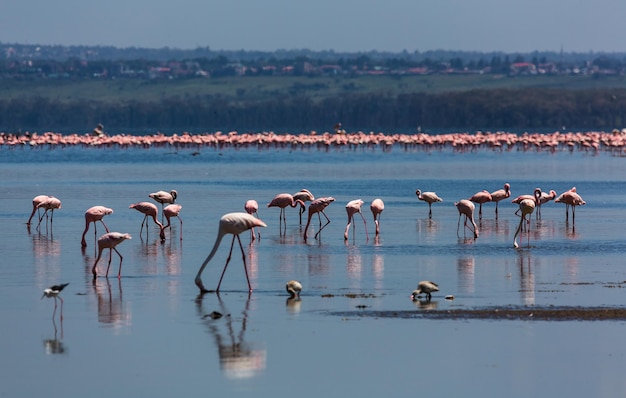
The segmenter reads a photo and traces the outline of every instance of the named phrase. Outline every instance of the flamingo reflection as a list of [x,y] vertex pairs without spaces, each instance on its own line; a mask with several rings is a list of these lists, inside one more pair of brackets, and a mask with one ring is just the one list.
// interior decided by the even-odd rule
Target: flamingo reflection
[[119,328],[130,325],[131,315],[124,306],[123,299],[122,283],[121,279],[117,279],[117,291],[113,290],[109,278],[100,279],[93,279],[92,284],[97,300],[98,321],[106,326],[114,328]]
[[535,279],[531,263],[531,255],[526,251],[520,251],[519,256],[520,286],[520,292],[522,296],[522,301],[524,305],[535,305]]
[[[206,324],[215,341],[218,351],[221,368],[224,374],[229,378],[235,379],[250,378],[255,376],[266,367],[266,349],[258,348],[257,344],[247,343],[245,339],[251,295],[247,296],[241,318],[228,312],[218,292],[217,294],[220,311],[205,312],[203,308],[203,294],[199,295],[196,301],[199,316]],[[241,322],[241,328],[237,334],[235,330],[235,322]]]

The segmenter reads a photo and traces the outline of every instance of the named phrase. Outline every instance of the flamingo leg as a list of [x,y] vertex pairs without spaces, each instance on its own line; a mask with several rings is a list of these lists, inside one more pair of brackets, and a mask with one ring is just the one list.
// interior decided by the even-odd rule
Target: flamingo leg
[[367,230],[366,221],[362,213],[360,211],[359,214],[360,214],[362,218],[364,223],[364,227],[366,234],[366,239],[369,240],[369,235]]
[[232,239],[231,244],[230,250],[224,267],[220,277],[216,291],[217,292],[219,292],[222,281],[223,278],[228,265],[230,261],[235,240],[236,235],[234,235]]
[[237,238],[239,245],[241,251],[244,269],[248,285],[249,291],[250,292],[252,292],[252,288],[250,282],[248,272],[247,270],[246,257],[239,235],[235,235]]
[[[103,225],[104,226],[107,233],[109,233],[110,232],[107,226],[104,222],[103,220],[100,220]],[[94,221],[94,226],[95,228],[96,224]]]
[[[322,227],[320,221],[320,227],[319,231],[315,234],[314,238],[318,238],[317,237],[326,226],[330,223],[330,219],[327,216],[323,210],[321,212],[325,217],[327,221]],[[318,214],[319,216],[319,213]],[[321,221],[321,218],[320,219]]]
[[429,218],[432,218],[432,206],[431,208],[432,204],[430,202],[429,205]]

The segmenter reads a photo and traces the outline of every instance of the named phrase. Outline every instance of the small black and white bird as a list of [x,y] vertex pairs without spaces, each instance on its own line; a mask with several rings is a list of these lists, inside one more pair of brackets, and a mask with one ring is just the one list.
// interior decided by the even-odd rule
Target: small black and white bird
[[59,295],[61,292],[69,283],[65,283],[58,285],[54,285],[48,288],[44,289],[41,299],[43,299],[44,296],[49,298],[51,297],[55,298],[55,302],[57,298],[58,297],[62,302],[63,300]]

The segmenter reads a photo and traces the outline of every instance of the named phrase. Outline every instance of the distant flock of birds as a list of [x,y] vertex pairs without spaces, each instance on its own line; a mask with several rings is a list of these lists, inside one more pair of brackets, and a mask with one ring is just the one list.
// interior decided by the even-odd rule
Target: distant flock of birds
[[[201,265],[195,278],[195,283],[202,294],[209,292],[219,292],[223,278],[231,257],[236,238],[241,251],[249,292],[253,290],[247,273],[246,256],[240,238],[241,233],[250,230],[250,240],[256,239],[255,228],[268,226],[258,216],[258,203],[252,199],[243,204],[245,212],[234,212],[223,215],[219,221],[218,233],[212,250]],[[281,234],[286,226],[285,208],[299,206],[300,224],[308,206],[308,216],[303,236],[306,242],[309,227],[313,216],[317,214],[320,226],[314,236],[315,240],[330,221],[324,210],[336,200],[332,197],[315,198],[310,191],[304,189],[292,195],[287,193],[278,194],[266,206],[280,208],[279,223]],[[571,207],[573,223],[575,215],[575,207],[587,204],[574,187],[558,196],[554,190],[547,193],[536,187],[532,195],[520,195],[511,201],[519,206],[515,214],[521,218],[515,233],[513,247],[518,248],[517,237],[526,222],[529,236],[531,214],[535,211],[539,218],[542,204],[552,201],[566,204],[566,221]],[[97,239],[98,254],[92,269],[94,279],[98,277],[98,264],[105,249],[109,249],[109,260],[105,276],[108,277],[113,251],[117,253],[120,259],[117,278],[121,278],[122,256],[117,247],[120,243],[132,237],[129,233],[110,232],[103,219],[107,215],[112,214],[113,210],[103,206],[94,206],[85,211],[85,227],[80,242],[84,248],[87,244],[85,238],[91,224],[94,223],[94,241],[97,234],[95,225],[99,220],[107,232]],[[182,241],[182,228],[183,222],[179,214],[183,206],[175,202],[178,194],[176,190],[152,192],[148,196],[161,205],[163,214],[167,220],[167,225],[158,220],[158,207],[152,202],[140,202],[132,204],[128,207],[144,214],[140,231],[141,235],[144,225],[148,234],[148,216],[160,228],[160,240],[165,241],[165,230],[171,227],[171,218],[176,217],[180,222],[180,237]],[[474,239],[478,239],[479,231],[474,218],[475,204],[479,204],[479,217],[482,217],[482,204],[495,201],[495,215],[498,219],[498,202],[511,196],[510,183],[505,183],[502,189],[491,192],[484,190],[455,203],[459,216],[457,227],[457,236],[459,236],[461,217],[464,216],[464,230],[471,230]],[[233,235],[228,257],[215,290],[209,290],[204,287],[201,276],[205,268],[216,253],[224,236],[229,234]],[[61,208],[61,201],[54,196],[40,195],[33,198],[31,214],[27,222],[29,229],[34,215],[38,214],[37,230],[45,216],[47,225],[49,211],[51,227],[55,210]],[[361,211],[364,201],[360,199],[349,201],[345,206],[348,217],[348,221],[344,233],[344,240],[348,240],[351,225],[355,230],[354,217],[358,213],[363,221],[368,240],[366,220]],[[410,297],[416,301],[423,293],[429,301],[432,293],[439,290],[436,283],[429,281],[421,281]],[[384,202],[379,197],[371,202],[370,207],[374,220],[376,237],[380,235],[380,216],[384,209]],[[419,189],[415,191],[417,198],[429,204],[429,218],[432,218],[432,204],[444,201],[434,192],[423,192]],[[302,287],[300,282],[293,280],[286,283],[286,290],[292,298],[299,298]],[[59,294],[67,284],[60,284],[45,289],[42,297],[60,298]],[[321,215],[326,219],[323,226]]]

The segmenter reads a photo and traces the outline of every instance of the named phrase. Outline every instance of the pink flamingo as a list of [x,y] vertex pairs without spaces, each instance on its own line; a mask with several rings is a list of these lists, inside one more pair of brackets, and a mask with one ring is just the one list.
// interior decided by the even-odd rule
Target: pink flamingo
[[541,206],[546,203],[555,199],[557,195],[555,191],[551,189],[549,193],[543,192],[541,192],[537,206],[536,218],[541,218]]
[[463,215],[465,216],[464,225],[464,231],[467,226],[467,220],[470,219],[473,229],[474,239],[477,239],[479,235],[478,228],[474,220],[473,213],[474,215],[475,205],[471,201],[466,199],[463,199],[455,203],[455,207],[456,206],[459,212],[459,219],[457,225],[457,235],[458,237],[461,216]]
[[[157,202],[161,204],[163,212],[164,204],[173,204],[177,198],[177,190],[171,190],[170,192],[162,191],[151,193],[148,196]],[[163,217],[161,221],[163,223]]]
[[419,200],[421,200],[427,202],[429,206],[429,218],[432,218],[432,212],[431,207],[432,203],[438,202],[442,202],[444,200],[437,196],[438,195],[434,192],[422,192],[418,189],[417,191],[416,189],[416,194]]
[[[248,214],[256,216],[258,219],[258,202],[255,200],[251,199],[245,202],[244,208],[245,210]],[[251,234],[251,241],[254,241],[256,237],[255,236],[254,227],[250,228]],[[261,234],[259,230],[258,234],[259,240],[261,235]]]
[[49,198],[51,197],[47,195],[39,195],[35,197],[34,197],[32,201],[32,204],[33,208],[30,216],[26,224],[30,226],[32,218],[36,212],[40,209],[41,204]]
[[509,183],[505,183],[503,189],[500,189],[495,191],[490,194],[491,196],[491,201],[495,202],[496,204],[495,209],[495,213],[496,219],[498,216],[498,203],[502,200],[510,197],[511,193],[510,189],[510,185]]
[[474,194],[473,196],[469,198],[470,201],[479,204],[479,219],[483,218],[482,217],[482,204],[485,203],[492,201],[492,197],[490,193],[486,190],[484,190]]
[[231,258],[234,242],[236,237],[241,250],[244,268],[248,284],[249,293],[252,289],[248,275],[245,255],[239,235],[245,231],[255,227],[266,227],[265,223],[259,219],[249,214],[241,212],[227,213],[220,219],[217,237],[211,252],[202,264],[195,278],[195,283],[202,293],[210,292],[203,285],[201,278],[201,274],[206,266],[213,257],[217,251],[221,241],[226,234],[232,234],[233,236],[229,253],[227,260],[222,272],[217,288],[214,292],[219,292],[222,280],[227,267]]
[[305,206],[305,203],[301,199],[295,200],[291,194],[286,193],[282,193],[275,196],[270,203],[268,203],[267,207],[280,207],[279,224],[281,228],[281,233],[283,224],[286,230],[286,223],[285,208],[288,206],[295,208],[299,202],[300,206]]
[[96,223],[99,220],[103,225],[106,231],[109,232],[108,228],[104,222],[102,217],[113,213],[113,210],[104,206],[94,206],[86,210],[85,215],[85,228],[83,232],[81,242],[81,246],[83,247],[87,246],[85,236],[89,229],[91,223],[94,223],[94,242],[97,234]]
[[184,239],[183,238],[183,233],[182,229],[183,225],[183,221],[179,215],[183,205],[177,204],[170,204],[163,209],[163,213],[167,221],[167,225],[164,226],[164,230],[169,227],[171,232],[171,218],[174,217],[178,218],[180,222],[180,240]]
[[[523,223],[525,220],[527,221],[528,246],[530,247],[529,241],[530,235],[530,216],[534,210],[536,206],[536,199],[531,199],[525,198],[527,199],[522,199],[519,203],[519,208],[516,214],[521,210],[520,222],[514,236],[514,247],[517,248],[519,247],[517,243],[516,238],[522,228]],[[528,214],[528,219],[526,220],[526,216]]]
[[378,198],[373,200],[370,206],[373,215],[374,221],[376,228],[376,232],[375,232],[378,237],[379,233],[379,219],[384,209],[384,202],[380,199]]
[[35,212],[40,210],[38,209],[44,209],[44,213],[38,217],[38,222],[37,229],[38,229],[42,220],[45,215],[46,219],[46,224],[47,226],[48,215],[48,211],[52,212],[51,213],[50,220],[50,225],[52,226],[54,210],[61,208],[61,201],[57,198],[53,196],[40,195],[33,198],[33,210],[26,225],[30,226],[30,222]]
[[[319,235],[323,228],[325,228],[330,222],[330,220],[324,211],[326,207],[336,200],[332,197],[323,197],[314,200],[310,203],[308,211],[308,215],[307,224],[306,224],[303,238],[306,242],[307,236],[308,228],[310,224],[312,216],[317,213],[319,218],[320,226],[317,232],[314,237],[315,239]],[[322,227],[320,213],[323,214],[327,221]]]
[[[300,200],[303,202],[309,202],[315,200],[314,196],[311,192],[306,189],[301,189],[301,190],[293,195],[294,200]],[[300,226],[302,223],[302,214],[305,212],[306,208],[303,204],[302,206],[301,204],[299,212],[300,222]]]
[[138,202],[129,206],[129,208],[137,210],[145,215],[142,221],[140,232],[140,238],[143,228],[145,222],[146,226],[146,230],[148,235],[148,225],[146,220],[149,216],[153,218],[154,223],[158,225],[160,229],[160,236],[161,240],[165,240],[164,227],[162,223],[157,220],[158,210],[157,206],[149,202]]
[[348,222],[344,234],[344,240],[348,240],[348,236],[349,230],[351,223],[353,226],[354,231],[356,226],[352,224],[353,220],[353,216],[358,213],[362,218],[364,222],[364,226],[366,233],[366,238],[369,239],[366,225],[366,221],[364,217],[361,212],[361,208],[364,202],[360,199],[349,201],[346,206],[346,210],[348,217]]
[[575,207],[578,206],[585,205],[586,203],[582,198],[576,191],[576,187],[572,187],[569,191],[564,192],[555,199],[555,203],[566,203],[566,222],[568,219],[568,207],[572,205],[572,222],[575,223]]
[[101,257],[102,253],[105,249],[109,249],[109,260],[107,269],[105,277],[108,277],[108,274],[111,263],[112,255],[112,251],[116,252],[120,258],[120,263],[118,271],[118,279],[121,278],[121,270],[123,257],[122,256],[117,249],[116,246],[124,241],[124,240],[131,239],[131,235],[127,233],[110,232],[101,236],[98,240],[98,255],[96,260],[92,269],[92,273],[95,279],[97,276],[97,265]]

